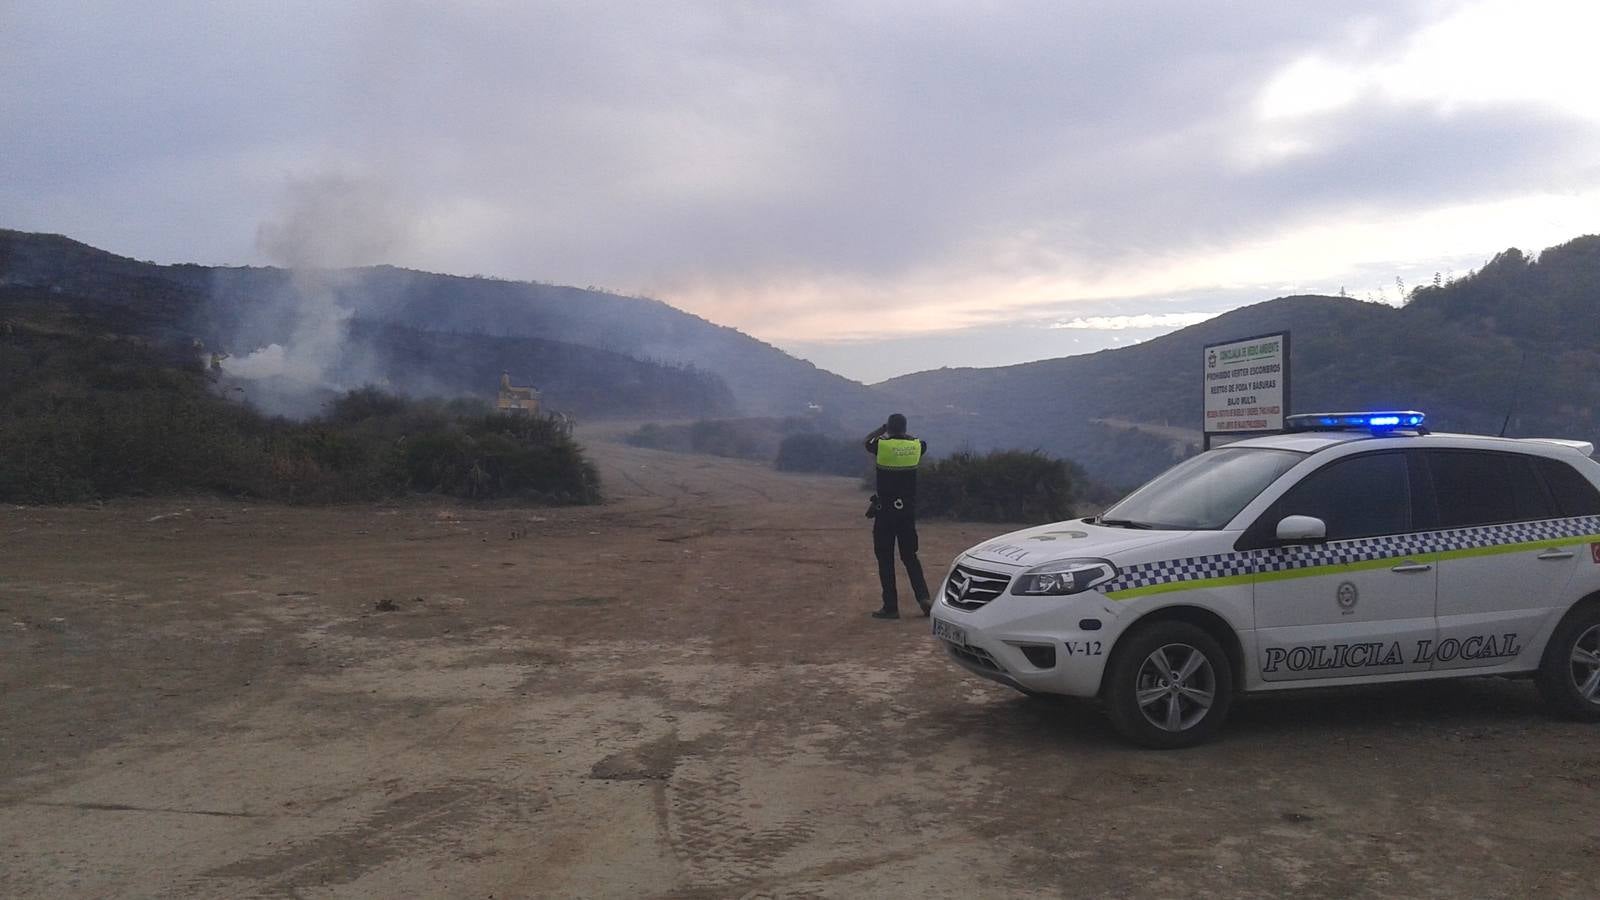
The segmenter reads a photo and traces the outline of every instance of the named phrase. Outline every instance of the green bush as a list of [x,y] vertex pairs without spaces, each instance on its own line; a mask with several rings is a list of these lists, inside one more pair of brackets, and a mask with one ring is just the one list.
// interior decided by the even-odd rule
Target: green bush
[[594,503],[600,500],[598,473],[574,444],[550,419],[489,414],[460,421],[458,428],[429,432],[405,443],[404,466],[410,486],[415,490],[478,499],[520,497],[556,503]]
[[816,433],[795,433],[785,438],[780,444],[774,465],[779,471],[817,473],[862,477],[872,472],[874,462],[858,441],[831,437]]
[[689,444],[693,452],[733,458],[756,459],[765,456],[761,449],[759,439],[732,420],[698,420],[689,427]]
[[391,418],[405,411],[408,402],[400,397],[387,393],[376,387],[370,385],[349,392],[330,403],[328,411],[323,418],[332,423],[348,425],[375,419]]
[[784,418],[701,419],[690,423],[659,424],[649,422],[624,437],[624,441],[632,446],[683,453],[694,453],[748,460],[771,461],[778,452],[783,437],[813,430],[817,424],[809,418],[789,417]]
[[1045,522],[1060,521],[1070,516],[1076,474],[1068,462],[1049,457],[1038,451],[1007,450],[980,455],[963,451],[923,466],[918,477],[918,509],[920,514],[968,520],[1002,522]]
[[671,425],[665,426],[655,423],[648,423],[623,437],[624,442],[635,447],[685,453],[694,452],[691,443],[688,425]]
[[208,492],[300,503],[326,503],[389,498],[413,491],[476,499],[514,498],[547,503],[594,503],[600,499],[598,474],[566,432],[549,419],[492,415],[480,400],[412,400],[367,387],[336,397],[322,416],[301,423],[267,416],[218,395],[212,379],[191,349],[21,326],[0,338],[0,382],[15,388],[0,395],[0,502],[55,503],[128,495]]

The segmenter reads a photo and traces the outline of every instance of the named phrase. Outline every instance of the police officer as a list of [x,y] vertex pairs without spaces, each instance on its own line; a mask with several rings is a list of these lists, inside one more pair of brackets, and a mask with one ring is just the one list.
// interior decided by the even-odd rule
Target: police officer
[[926,443],[907,434],[907,417],[898,413],[890,416],[885,424],[868,435],[864,442],[867,450],[875,455],[877,488],[873,534],[882,592],[882,607],[871,616],[880,619],[899,619],[894,563],[894,551],[897,543],[917,603],[925,616],[931,612],[930,594],[918,557],[918,538],[915,526],[915,507],[917,488],[917,469],[927,449]]

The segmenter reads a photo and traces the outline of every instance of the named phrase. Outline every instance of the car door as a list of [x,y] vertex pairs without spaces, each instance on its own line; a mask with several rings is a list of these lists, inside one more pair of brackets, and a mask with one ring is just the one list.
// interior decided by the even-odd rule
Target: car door
[[[1436,502],[1439,553],[1438,642],[1426,650],[1435,669],[1501,666],[1531,655],[1532,640],[1557,609],[1578,564],[1590,565],[1589,549],[1564,522],[1559,502],[1541,472],[1542,464],[1565,465],[1558,461],[1517,453],[1464,449],[1428,449],[1423,454]],[[1576,480],[1592,494],[1595,489],[1579,476]],[[1538,661],[1527,657],[1520,661],[1532,667]]]
[[[1425,670],[1428,663],[1418,661],[1418,649],[1436,638],[1436,571],[1433,558],[1418,542],[1415,525],[1419,518],[1413,489],[1419,464],[1405,450],[1385,450],[1338,458],[1309,474],[1274,503],[1244,535],[1243,542],[1255,547],[1256,670],[1265,682],[1388,674]],[[1277,523],[1288,515],[1312,516],[1326,523],[1327,542],[1301,546],[1273,546]]]

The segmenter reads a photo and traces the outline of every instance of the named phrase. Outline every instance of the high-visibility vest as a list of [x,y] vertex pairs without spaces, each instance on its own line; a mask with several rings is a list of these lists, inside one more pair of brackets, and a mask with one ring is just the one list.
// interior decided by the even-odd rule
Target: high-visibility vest
[[877,468],[896,470],[914,469],[919,465],[923,447],[919,440],[907,438],[882,438],[877,441],[876,462]]

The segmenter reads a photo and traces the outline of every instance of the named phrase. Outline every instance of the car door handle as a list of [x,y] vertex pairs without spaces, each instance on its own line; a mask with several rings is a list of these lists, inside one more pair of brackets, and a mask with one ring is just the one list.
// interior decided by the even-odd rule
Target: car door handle
[[1574,558],[1575,553],[1572,551],[1565,550],[1558,548],[1551,548],[1538,555],[1537,559],[1544,560],[1562,560]]
[[1405,563],[1391,568],[1391,572],[1402,573],[1414,573],[1431,571],[1433,567],[1431,564],[1423,563]]

